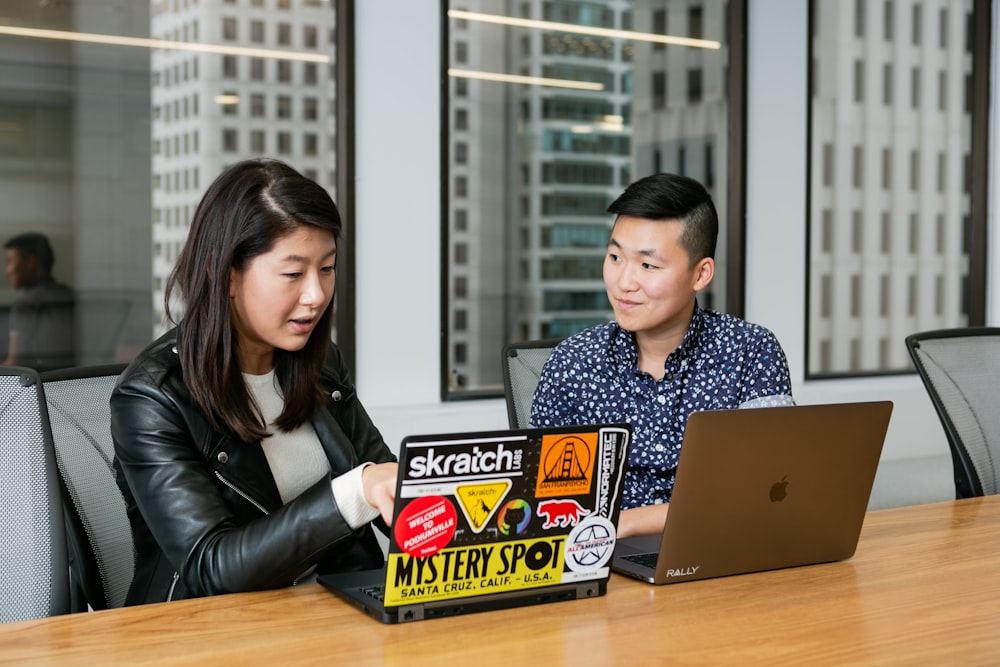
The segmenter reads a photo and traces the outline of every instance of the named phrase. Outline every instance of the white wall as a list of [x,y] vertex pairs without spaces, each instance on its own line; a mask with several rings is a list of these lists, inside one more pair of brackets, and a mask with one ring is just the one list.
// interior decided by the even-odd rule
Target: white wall
[[[357,309],[359,394],[391,445],[407,433],[456,431],[507,426],[503,400],[439,402],[440,354],[440,135],[440,16],[428,3],[409,0],[366,0],[356,3],[357,85]],[[747,317],[774,330],[788,355],[796,400],[801,403],[892,399],[895,408],[883,457],[948,454],[943,432],[917,376],[805,382],[805,275],[807,60],[807,3],[790,3],[785,0],[751,0],[749,10],[749,50],[747,246]],[[1000,311],[999,290],[991,290],[991,322]],[[1000,188],[1000,177],[994,169],[994,183]],[[991,285],[998,280],[992,270]]]

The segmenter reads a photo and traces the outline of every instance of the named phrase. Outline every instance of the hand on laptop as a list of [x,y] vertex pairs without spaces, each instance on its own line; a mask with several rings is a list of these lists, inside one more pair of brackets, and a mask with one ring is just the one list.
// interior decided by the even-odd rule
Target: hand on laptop
[[618,524],[617,537],[621,538],[632,537],[637,535],[658,534],[662,533],[669,505],[668,503],[664,503],[633,508],[621,511]]
[[365,500],[373,507],[378,509],[386,525],[391,525],[392,520],[398,465],[394,462],[366,466],[362,472],[362,483],[364,490]]

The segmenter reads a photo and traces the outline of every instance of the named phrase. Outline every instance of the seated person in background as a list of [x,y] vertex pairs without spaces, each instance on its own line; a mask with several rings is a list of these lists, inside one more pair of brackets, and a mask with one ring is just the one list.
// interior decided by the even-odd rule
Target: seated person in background
[[75,366],[75,295],[73,289],[53,279],[54,253],[47,237],[39,233],[24,233],[5,242],[6,273],[10,286],[19,291],[10,308],[9,345],[3,365],[18,365],[43,370]]
[[718,222],[715,207],[706,189],[693,179],[671,174],[654,174],[631,184],[607,211],[617,215],[610,237],[602,275],[616,320],[583,331],[558,344],[544,367],[532,404],[531,422],[535,427],[612,422],[629,422],[634,430],[619,527],[619,537],[662,532],[687,419],[691,412],[729,408],[792,405],[787,359],[774,335],[767,329],[726,314],[700,308],[695,297],[713,279]]
[[342,220],[327,191],[282,162],[263,159],[236,163],[218,176],[196,209],[187,242],[168,281],[165,301],[170,318],[171,294],[178,289],[185,309],[178,326],[147,347],[124,371],[111,397],[111,423],[118,481],[126,500],[136,551],[136,570],[126,603],[135,604],[289,586],[321,573],[381,567],[385,558],[370,523],[382,516],[381,530],[391,521],[397,467],[394,457],[358,399],[341,354],[331,340],[337,245]]

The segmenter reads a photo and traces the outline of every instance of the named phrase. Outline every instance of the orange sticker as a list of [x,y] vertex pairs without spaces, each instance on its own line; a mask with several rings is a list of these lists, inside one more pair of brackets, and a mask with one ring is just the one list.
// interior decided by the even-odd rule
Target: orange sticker
[[536,484],[536,497],[547,497],[589,494],[591,487],[598,434],[594,433],[547,435],[542,437],[542,443],[539,473]]

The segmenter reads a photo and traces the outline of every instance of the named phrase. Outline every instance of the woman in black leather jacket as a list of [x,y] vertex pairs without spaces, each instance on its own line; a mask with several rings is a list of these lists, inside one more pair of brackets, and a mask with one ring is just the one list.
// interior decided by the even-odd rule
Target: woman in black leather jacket
[[287,586],[320,573],[382,566],[383,554],[371,527],[373,519],[383,532],[391,518],[396,472],[395,460],[358,399],[339,351],[330,341],[336,246],[341,227],[338,211],[326,191],[285,164],[274,160],[249,160],[228,168],[209,188],[196,211],[187,242],[166,287],[168,314],[173,290],[179,291],[185,311],[179,325],[144,350],[125,370],[110,400],[119,486],[125,495],[136,549],[136,570],[126,604],[133,604]]

